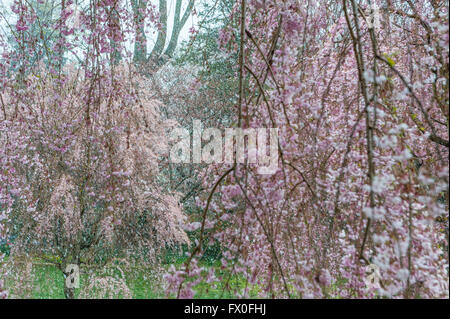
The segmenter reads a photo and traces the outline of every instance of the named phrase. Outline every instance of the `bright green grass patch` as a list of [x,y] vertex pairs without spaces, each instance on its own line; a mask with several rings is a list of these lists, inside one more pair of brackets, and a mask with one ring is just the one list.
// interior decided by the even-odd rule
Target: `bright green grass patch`
[[[53,265],[36,262],[33,265],[32,273],[29,277],[28,289],[18,289],[16,279],[8,277],[5,281],[6,288],[11,291],[11,297],[22,298],[51,299],[60,299],[65,298],[64,293],[64,279],[62,273],[57,267]],[[204,268],[215,267],[217,273],[223,276],[223,280],[210,283],[202,282],[194,287],[196,293],[194,298],[202,299],[209,298],[234,298],[234,292],[246,288],[246,283],[245,278],[235,275],[231,275],[224,273],[219,269],[217,264],[213,265],[209,264]],[[159,280],[150,274],[150,270],[134,268],[125,272],[125,281],[132,294],[132,298],[141,299],[167,298],[167,295]],[[82,266],[80,273],[80,288],[74,290],[77,298],[81,291],[87,284],[88,276],[86,272],[86,268]],[[258,291],[254,286],[249,292],[249,297],[256,297]]]

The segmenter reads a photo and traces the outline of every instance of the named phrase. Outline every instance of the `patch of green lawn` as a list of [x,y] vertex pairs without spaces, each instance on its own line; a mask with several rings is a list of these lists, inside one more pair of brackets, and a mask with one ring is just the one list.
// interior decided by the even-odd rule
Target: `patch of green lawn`
[[[33,264],[32,281],[32,292],[26,296],[17,296],[20,297],[30,297],[40,299],[59,299],[64,298],[64,279],[60,270],[54,265],[37,262]],[[135,268],[125,272],[125,277],[126,283],[132,294],[132,298],[141,299],[165,298],[166,294],[159,280],[152,275],[150,270]],[[199,299],[212,298],[233,298],[232,292],[237,289],[245,288],[246,284],[245,278],[234,275],[230,276],[219,269],[218,263],[205,263],[205,268],[214,267],[223,277],[223,281],[216,281],[212,283],[201,282],[193,288],[196,292],[195,297]],[[82,288],[87,284],[88,276],[82,265],[80,279],[80,287],[74,291],[77,297]],[[15,289],[15,280],[8,279],[5,283],[13,292]],[[258,291],[254,288],[250,290],[250,297],[255,297]],[[177,262],[178,266],[183,262]]]

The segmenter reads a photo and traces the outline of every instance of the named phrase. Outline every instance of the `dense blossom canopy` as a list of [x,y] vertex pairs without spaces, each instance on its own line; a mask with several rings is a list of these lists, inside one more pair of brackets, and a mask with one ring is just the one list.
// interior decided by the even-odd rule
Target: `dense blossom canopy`
[[[220,281],[237,297],[253,295],[277,298],[368,298],[376,296],[399,298],[448,298],[449,80],[448,0],[397,1],[391,0],[235,0],[217,40],[224,56],[237,59],[234,70],[238,89],[228,97],[235,104],[230,121],[239,128],[278,128],[278,170],[272,175],[259,175],[257,164],[220,164],[194,167],[205,192],[195,199],[201,215],[192,215],[192,224],[185,228],[185,218],[179,194],[162,186],[160,164],[168,155],[168,131],[178,124],[161,116],[162,105],[175,116],[196,118],[220,106],[199,107],[215,99],[200,96],[201,82],[178,81],[163,104],[157,101],[155,78],[171,76],[156,72],[173,52],[171,43],[163,55],[165,36],[159,34],[155,46],[158,55],[146,55],[145,29],[167,19],[149,4],[137,10],[136,1],[114,0],[94,0],[77,10],[72,0],[60,1],[57,19],[42,20],[46,2],[14,0],[11,9],[15,19],[8,22],[10,36],[0,35],[0,234],[7,239],[14,235],[13,253],[57,255],[62,272],[67,262],[93,261],[119,253],[156,258],[161,249],[169,244],[190,243],[184,229],[200,233],[183,267],[171,267],[165,277],[169,295],[184,298],[194,297],[197,283]],[[221,270],[205,269],[200,261],[207,247],[219,243],[222,250]],[[367,270],[375,266],[379,273],[379,285],[367,284]],[[245,286],[232,284],[231,277],[245,278]],[[130,294],[120,283],[112,282],[120,289]]]
[[[448,3],[444,1],[274,1],[251,0],[236,2],[229,21],[238,21],[235,27],[231,24],[222,30],[219,40],[228,53],[241,49],[240,64],[241,89],[236,110],[236,122],[242,127],[279,127],[279,170],[272,176],[259,175],[254,165],[235,165],[227,171],[222,166],[208,169],[204,182],[214,195],[198,201],[205,209],[203,229],[209,229],[208,238],[218,240],[228,249],[222,259],[222,267],[246,277],[247,287],[232,287],[238,295],[249,296],[254,284],[263,288],[258,294],[270,297],[370,297],[376,294],[391,297],[448,297],[448,75]],[[198,277],[199,268],[192,263],[204,247],[200,243],[183,271],[174,272],[171,278],[174,289],[181,296],[193,296],[185,276]],[[376,266],[381,278],[379,286],[367,285],[367,272],[372,264]]]

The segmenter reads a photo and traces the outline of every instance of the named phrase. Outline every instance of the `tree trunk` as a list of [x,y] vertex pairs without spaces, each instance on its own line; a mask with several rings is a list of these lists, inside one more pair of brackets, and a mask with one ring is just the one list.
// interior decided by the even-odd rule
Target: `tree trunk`
[[80,266],[79,258],[76,258],[74,263],[73,266],[69,263],[65,263],[60,268],[62,272],[64,281],[64,294],[66,299],[75,299],[75,288],[79,288],[79,264]]
[[70,288],[66,287],[65,283],[64,282],[65,287],[64,285],[64,294],[66,299],[75,299],[75,293],[74,295],[75,290],[74,288]]

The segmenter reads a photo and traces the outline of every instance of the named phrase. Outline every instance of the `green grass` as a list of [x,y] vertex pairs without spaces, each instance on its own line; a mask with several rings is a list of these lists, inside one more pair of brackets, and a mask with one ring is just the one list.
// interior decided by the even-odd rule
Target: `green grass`
[[[5,281],[6,288],[11,290],[19,298],[23,297],[41,299],[59,299],[64,298],[64,280],[61,272],[56,266],[44,264],[36,261],[33,266],[30,289],[24,292],[17,291],[16,282],[15,278],[7,278]],[[157,278],[152,278],[150,270],[135,268],[125,272],[125,281],[132,294],[132,298],[143,299],[166,298],[166,293]],[[244,288],[246,284],[245,279],[235,275],[229,276],[225,273],[221,272],[217,264],[208,263],[205,267],[212,267],[216,268],[216,273],[223,275],[224,280],[211,283],[202,282],[194,287],[196,293],[195,298],[201,299],[210,298],[233,298],[232,292],[239,288]],[[87,285],[88,276],[85,269],[82,266],[80,278],[80,288],[75,290],[75,295],[78,296],[80,290]],[[257,293],[256,287],[250,290],[250,297],[255,297]],[[181,264],[182,261],[177,260],[177,265]]]

